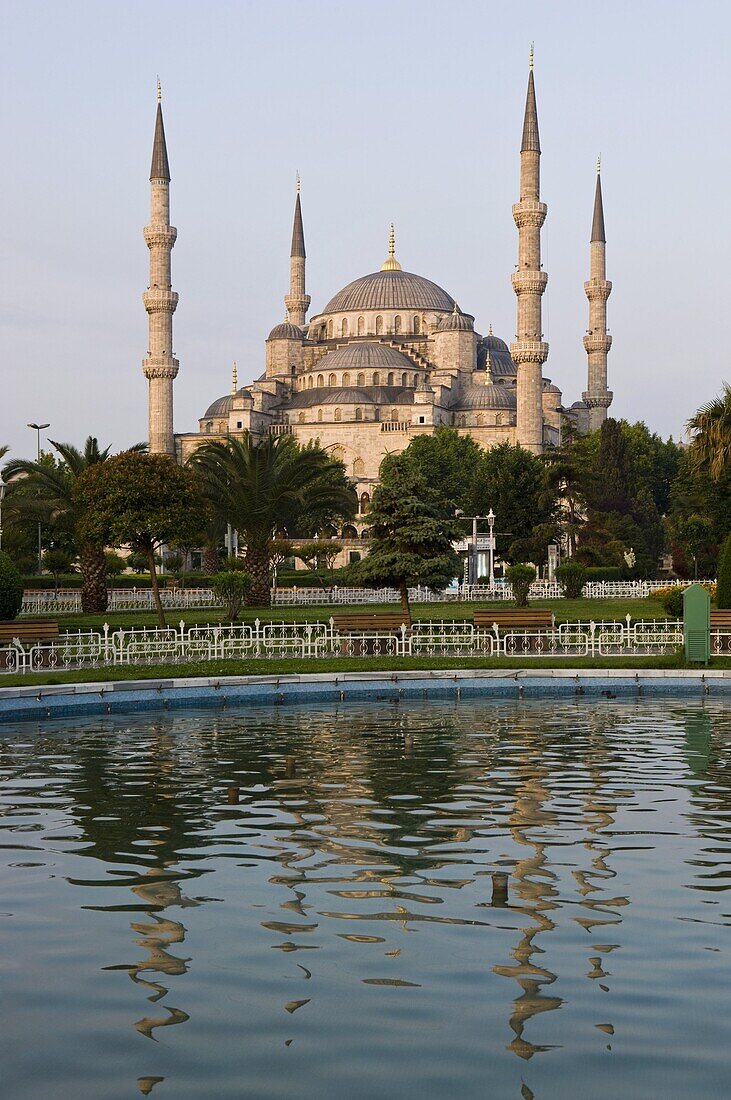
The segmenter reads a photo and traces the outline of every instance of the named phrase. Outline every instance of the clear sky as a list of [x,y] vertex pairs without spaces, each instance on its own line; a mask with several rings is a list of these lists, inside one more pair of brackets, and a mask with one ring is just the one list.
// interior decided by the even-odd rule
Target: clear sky
[[730,377],[726,324],[731,278],[729,255],[729,5],[719,2],[487,2],[292,0],[245,2],[166,0],[2,0],[0,111],[3,162],[0,216],[0,437],[18,456],[34,449],[27,421],[51,421],[50,437],[79,443],[90,433],[117,448],[146,437],[146,385],[140,366],[147,347],[147,319],[140,297],[148,282],[148,252],[141,235],[148,213],[156,76],[160,74],[172,178],[172,221],[179,233],[173,256],[173,285],[180,295],[174,334],[180,372],[175,385],[175,430],[194,430],[210,401],[228,391],[234,358],[243,384],[263,372],[266,333],[283,318],[296,170],[301,173],[312,316],[344,284],[379,267],[386,254],[389,221],[395,221],[401,265],[439,283],[476,319],[476,329],[513,339],[516,301],[509,282],[518,246],[510,205],[517,200],[518,156],[530,42],[535,41],[535,67],[542,148],[542,196],[550,208],[542,239],[549,282],[544,301],[544,328],[551,350],[545,370],[572,403],[586,386],[585,296],[596,157],[601,152],[608,245],[609,321],[614,343],[608,362],[614,415],[645,420],[655,431],[678,436],[687,417]]

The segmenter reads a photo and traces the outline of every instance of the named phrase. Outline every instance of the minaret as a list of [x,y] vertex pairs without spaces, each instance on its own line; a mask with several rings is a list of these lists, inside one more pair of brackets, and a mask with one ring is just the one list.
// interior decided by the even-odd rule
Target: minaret
[[607,389],[607,356],[613,340],[607,332],[607,300],[612,290],[612,283],[606,279],[606,242],[600,169],[600,161],[598,161],[590,250],[590,278],[583,284],[589,303],[589,326],[583,341],[588,358],[588,370],[587,391],[581,396],[589,409],[589,430],[597,430],[607,418],[607,410],[613,400],[613,393]]
[[289,294],[284,299],[290,322],[300,327],[304,327],[306,314],[310,304],[311,298],[306,293],[306,279],[305,275],[306,257],[300,195],[300,178],[297,174],[296,195],[290,261],[290,287]]
[[171,289],[171,253],[178,231],[169,224],[169,190],[170,176],[161,105],[161,88],[158,80],[156,121],[150,178],[151,188],[151,211],[150,224],[144,228],[144,237],[150,251],[150,275],[149,288],[143,295],[143,302],[149,318],[149,343],[148,356],[143,361],[143,371],[149,382],[148,408],[149,414],[149,452],[175,456],[175,447],[173,421],[173,381],[178,374],[179,362],[173,357],[172,320],[179,296]]
[[511,346],[511,355],[517,367],[517,421],[516,442],[536,454],[543,450],[542,366],[548,355],[548,345],[542,339],[541,300],[548,278],[541,265],[540,232],[547,213],[547,206],[540,201],[540,145],[533,68],[533,50],[531,46],[529,76],[520,157],[520,201],[513,206],[513,215],[519,236],[518,264],[511,283],[517,296],[517,327],[516,340]]

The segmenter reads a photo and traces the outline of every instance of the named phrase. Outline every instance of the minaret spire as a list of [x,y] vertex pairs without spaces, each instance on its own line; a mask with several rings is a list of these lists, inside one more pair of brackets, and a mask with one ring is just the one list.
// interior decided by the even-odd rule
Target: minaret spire
[[540,145],[533,65],[533,50],[531,46],[529,74],[520,153],[520,201],[513,206],[513,215],[519,237],[518,262],[511,281],[517,297],[517,325],[516,340],[511,346],[511,355],[517,367],[517,415],[516,442],[536,454],[543,450],[542,366],[548,355],[548,344],[543,342],[541,301],[548,279],[541,262],[540,231],[547,213],[547,206],[540,201]]
[[597,430],[606,419],[608,410],[614,395],[607,389],[607,357],[613,340],[607,331],[607,301],[612,289],[612,283],[606,279],[606,241],[600,168],[598,159],[590,248],[590,276],[584,287],[589,303],[589,326],[583,341],[588,359],[587,391],[581,396],[589,409],[589,430]]
[[175,456],[175,444],[173,423],[173,382],[178,373],[179,363],[173,356],[173,315],[179,300],[171,285],[171,254],[178,231],[169,224],[169,194],[170,174],[162,112],[160,83],[158,78],[157,89],[157,108],[150,178],[151,192],[151,211],[150,224],[144,228],[144,237],[150,252],[150,273],[148,290],[143,294],[143,303],[148,314],[149,338],[148,356],[143,360],[143,372],[148,380],[149,452]]
[[290,260],[290,288],[289,293],[285,298],[285,303],[290,321],[300,327],[304,326],[307,311],[311,301],[310,296],[306,294],[306,255],[300,193],[300,178],[297,172],[296,181],[296,194]]

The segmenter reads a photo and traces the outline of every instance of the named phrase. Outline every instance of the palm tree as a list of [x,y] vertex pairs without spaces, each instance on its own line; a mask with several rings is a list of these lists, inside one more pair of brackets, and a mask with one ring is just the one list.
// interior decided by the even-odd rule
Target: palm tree
[[694,417],[688,421],[688,429],[693,433],[690,450],[691,458],[696,468],[707,470],[714,481],[720,481],[725,472],[731,468],[731,385],[724,383],[721,395],[700,408]]
[[[86,612],[104,612],[107,607],[107,594],[104,549],[78,538],[80,507],[74,496],[75,481],[88,467],[104,461],[109,457],[111,447],[100,450],[97,438],[89,436],[82,451],[70,444],[50,442],[61,458],[60,462],[52,464],[47,461],[11,460],[4,469],[5,480],[10,483],[9,494],[19,512],[38,514],[42,511],[56,527],[67,530],[76,540],[82,579],[82,609]],[[146,451],[146,444],[139,443],[128,449],[136,451]]]
[[277,534],[285,530],[292,535],[305,516],[323,526],[334,519],[353,518],[357,508],[356,492],[346,477],[343,465],[332,458],[318,446],[300,447],[291,436],[267,437],[257,443],[246,432],[242,439],[231,439],[226,442],[211,441],[197,450],[189,460],[203,480],[204,493],[212,505],[215,516],[223,523],[229,523],[244,538],[246,546],[245,562],[252,581],[248,599],[250,606],[268,607],[270,603],[269,577],[273,542]]

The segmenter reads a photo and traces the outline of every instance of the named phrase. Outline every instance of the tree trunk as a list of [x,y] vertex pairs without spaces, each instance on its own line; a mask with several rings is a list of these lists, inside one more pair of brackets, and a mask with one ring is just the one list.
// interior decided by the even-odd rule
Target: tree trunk
[[208,575],[214,575],[220,571],[219,554],[217,546],[204,546],[203,551],[202,564],[203,572]]
[[402,581],[399,586],[399,592],[401,601],[401,605],[405,615],[407,624],[410,623],[410,608],[407,583]]
[[153,599],[158,615],[159,625],[164,629],[167,625],[161,600],[154,552],[154,548],[151,544],[146,551],[148,559],[151,584]]
[[107,610],[108,602],[107,584],[104,549],[87,543],[81,546],[80,559],[80,565],[82,577],[81,599],[83,613],[103,613]]
[[270,560],[268,547],[248,546],[245,557],[246,569],[251,578],[251,585],[247,598],[247,606],[269,608],[271,604],[271,593],[269,583],[269,572]]

